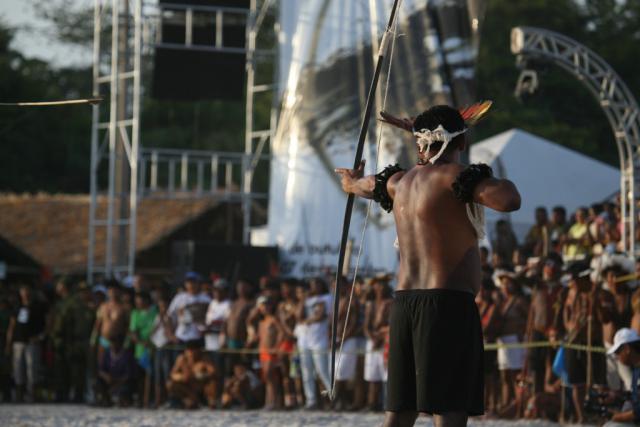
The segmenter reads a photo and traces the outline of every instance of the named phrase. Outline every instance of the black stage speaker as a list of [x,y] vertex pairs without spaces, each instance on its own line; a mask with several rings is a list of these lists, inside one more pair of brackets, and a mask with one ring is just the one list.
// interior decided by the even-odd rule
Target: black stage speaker
[[[163,11],[161,21],[162,43],[156,47],[152,96],[158,99],[175,100],[195,100],[218,99],[239,100],[244,97],[244,82],[246,58],[245,53],[209,51],[205,49],[214,47],[216,42],[216,12],[212,10],[193,10],[192,42],[190,47],[185,46],[186,10],[180,7],[172,8],[171,5],[232,7],[248,10],[250,0],[159,0]],[[224,11],[223,15],[222,46],[226,48],[239,48],[244,49],[246,32],[246,14]]]

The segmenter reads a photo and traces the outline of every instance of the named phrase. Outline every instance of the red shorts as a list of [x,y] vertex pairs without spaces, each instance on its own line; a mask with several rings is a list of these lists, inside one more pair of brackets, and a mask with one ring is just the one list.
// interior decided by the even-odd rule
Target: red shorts
[[295,342],[286,340],[281,342],[278,348],[278,350],[282,353],[293,353],[293,352],[295,348]]

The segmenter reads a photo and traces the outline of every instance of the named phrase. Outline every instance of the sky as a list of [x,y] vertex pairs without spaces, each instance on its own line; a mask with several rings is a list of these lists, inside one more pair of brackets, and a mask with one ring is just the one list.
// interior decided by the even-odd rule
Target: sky
[[[0,19],[7,25],[17,30],[11,48],[20,51],[25,57],[42,59],[50,62],[57,67],[82,66],[90,65],[92,60],[92,52],[88,49],[62,44],[52,39],[52,31],[47,22],[37,18],[32,2],[28,0],[0,0]],[[93,4],[93,0],[72,0],[79,4],[84,3]]]

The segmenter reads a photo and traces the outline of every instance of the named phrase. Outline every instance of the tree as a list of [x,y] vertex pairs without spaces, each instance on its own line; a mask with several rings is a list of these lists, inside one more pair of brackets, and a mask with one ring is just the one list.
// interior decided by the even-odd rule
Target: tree
[[513,92],[519,71],[515,66],[515,57],[509,52],[510,28],[522,25],[536,26],[556,31],[578,40],[591,48],[606,59],[637,94],[639,89],[637,79],[632,79],[637,53],[639,6],[634,2],[620,2],[613,0],[588,0],[583,5],[572,0],[535,0],[524,2],[515,2],[508,0],[492,0],[489,4],[483,30],[478,61],[478,98],[495,100],[495,109],[490,118],[478,127],[477,137],[481,139],[514,127],[521,128],[618,167],[618,159],[612,132],[607,120],[596,100],[577,79],[559,68],[550,65],[544,66],[539,73],[541,82],[538,94],[521,102],[515,99]]

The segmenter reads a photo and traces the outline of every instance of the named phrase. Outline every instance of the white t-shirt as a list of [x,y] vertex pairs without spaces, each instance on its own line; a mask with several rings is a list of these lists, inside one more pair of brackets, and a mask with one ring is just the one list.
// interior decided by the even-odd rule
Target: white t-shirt
[[309,317],[313,312],[314,306],[317,304],[324,304],[325,308],[326,317],[323,321],[307,324],[306,327],[304,341],[306,348],[313,350],[323,350],[329,347],[329,318],[332,312],[332,306],[333,298],[331,294],[325,294],[307,298],[305,305],[306,316]]
[[153,330],[150,339],[156,348],[161,348],[165,346],[169,341],[165,332],[165,328],[160,315],[157,315],[154,321]]
[[[208,325],[215,321],[225,321],[228,317],[230,313],[231,301],[227,299],[223,301],[212,300],[208,307],[205,320],[205,324]],[[205,333],[205,350],[216,351],[220,349],[220,344],[219,339],[220,331],[215,331]]]
[[202,324],[204,319],[201,321],[194,317],[194,313],[199,309],[201,305],[208,305],[212,299],[206,294],[202,293],[194,295],[186,292],[181,292],[174,297],[168,309],[168,315],[174,317],[177,321],[177,327],[175,333],[176,338],[182,341],[186,341],[199,339],[203,336],[198,327]]

